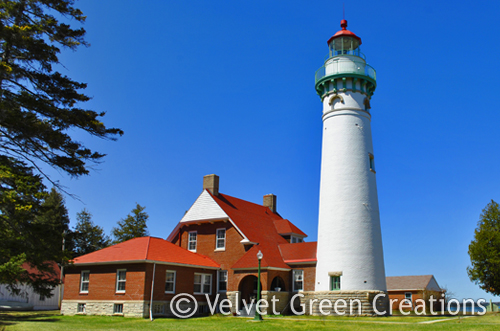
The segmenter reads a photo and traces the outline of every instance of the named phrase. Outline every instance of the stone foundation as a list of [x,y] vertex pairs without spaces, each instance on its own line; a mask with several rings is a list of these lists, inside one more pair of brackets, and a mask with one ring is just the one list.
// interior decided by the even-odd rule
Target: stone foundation
[[[387,293],[382,291],[322,291],[312,292],[301,292],[300,304],[306,315],[313,315],[317,316],[326,315],[365,316],[378,316],[387,315],[389,311],[389,301]],[[378,297],[374,304],[375,297],[380,294],[384,295]],[[294,307],[298,305],[293,301]],[[382,314],[385,310],[386,314]]]
[[274,315],[273,308],[273,298],[275,302],[274,305],[275,313],[283,315],[290,311],[289,306],[290,292],[264,291],[261,292],[262,299],[264,299],[268,302],[269,306],[267,309],[262,309],[262,312],[266,315]]
[[[66,315],[75,315],[79,314],[84,315],[116,315],[128,317],[145,317],[149,316],[149,304],[144,301],[101,301],[87,300],[63,300],[61,306],[61,314]],[[123,313],[117,314],[114,313],[114,304],[123,304]],[[78,312],[78,304],[85,304],[85,313]]]
[[[61,306],[61,315],[113,315],[129,317],[140,317],[142,318],[149,317],[149,301],[116,301],[74,300],[63,300]],[[176,317],[171,310],[170,301],[153,301],[153,317]],[[196,316],[209,312],[208,306],[206,302],[198,302],[198,311],[192,316]],[[194,304],[190,302],[191,303],[182,303],[178,306],[181,310],[194,309]],[[119,314],[114,313],[114,304],[123,304],[123,313]],[[78,304],[85,304],[85,313],[78,312]]]

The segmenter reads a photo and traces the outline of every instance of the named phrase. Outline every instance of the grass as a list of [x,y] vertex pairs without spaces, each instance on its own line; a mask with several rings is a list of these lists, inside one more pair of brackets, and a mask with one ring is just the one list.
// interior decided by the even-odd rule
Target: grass
[[[48,312],[0,312],[0,331],[23,330],[34,330],[39,331],[48,330],[61,331],[76,330],[163,330],[167,329],[182,330],[281,330],[285,329],[294,330],[323,330],[327,329],[344,330],[494,330],[500,329],[500,314],[488,314],[484,316],[464,317],[459,318],[455,317],[404,316],[382,317],[327,317],[293,316],[268,317],[262,322],[254,322],[250,319],[230,317],[219,315],[188,319],[187,320],[162,318],[156,319],[152,322],[147,319],[104,316],[61,316],[57,310]],[[443,319],[448,320],[429,324],[422,324],[422,322],[431,322]]]

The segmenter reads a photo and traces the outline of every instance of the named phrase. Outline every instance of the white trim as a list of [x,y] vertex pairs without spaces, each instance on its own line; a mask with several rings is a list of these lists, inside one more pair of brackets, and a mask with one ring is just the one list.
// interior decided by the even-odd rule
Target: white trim
[[[200,285],[201,292],[195,292],[193,288],[193,294],[197,295],[201,295],[206,294],[211,295],[212,293],[212,288],[213,276],[212,274],[200,273],[194,273],[195,277],[196,275],[200,275],[201,277],[201,283],[199,283]],[[210,277],[210,289],[209,293],[204,292],[203,290],[205,283],[205,277],[208,276]],[[196,284],[198,283],[195,283],[192,285]]]
[[[82,270],[81,273],[80,278],[80,282],[79,293],[82,294],[87,294],[89,293],[90,281],[90,270]],[[82,291],[82,286],[84,282],[83,281],[83,275],[84,273],[88,273],[88,277],[89,279],[84,283],[87,283],[88,289],[86,291]]]
[[[284,271],[288,271],[292,270],[291,268],[289,269],[273,267],[261,267],[261,270],[271,270]],[[230,268],[233,270],[243,271],[248,270],[255,270],[259,269],[256,267],[252,267],[254,268]]]
[[[173,271],[174,275],[173,286],[173,291],[166,291],[163,293],[170,294],[174,294],[176,289],[176,270],[166,270],[165,275],[166,277],[168,272],[172,273]],[[167,283],[166,278],[165,279],[165,283]]]
[[[115,293],[124,293],[127,291],[125,290],[118,290],[118,287],[119,283],[125,283],[125,288],[126,286],[126,273],[127,269],[117,269],[116,272],[116,280],[115,289]],[[119,280],[119,272],[121,271],[125,271],[125,280]]]
[[[188,234],[188,242],[187,247],[190,252],[196,252],[197,250],[197,231],[189,231]],[[191,241],[191,235],[193,232],[196,236],[196,240],[195,238],[194,242],[195,248],[193,249],[190,248],[190,245],[193,241]]]
[[239,242],[244,245],[248,245],[248,244],[252,245],[256,245],[259,243],[255,242],[252,242],[250,241],[246,238],[243,239]]
[[[304,277],[304,270],[302,269],[293,269],[292,274],[292,288],[293,292],[305,291],[304,290],[304,282],[305,284]],[[295,276],[296,272],[301,272],[302,276],[302,289],[295,289]]]
[[126,260],[122,261],[119,260],[115,261],[102,262],[80,263],[74,263],[75,266],[89,266],[100,265],[121,264],[125,264],[148,263],[154,263],[164,265],[178,266],[196,268],[201,268],[215,270],[220,269],[220,267],[215,267],[200,265],[192,265],[180,263],[169,262],[150,260]]
[[[225,251],[226,247],[226,228],[217,228],[216,231],[216,237],[215,250],[218,251]],[[224,231],[224,236],[222,240],[223,240],[224,246],[219,248],[218,245],[219,238],[218,235],[219,231]]]

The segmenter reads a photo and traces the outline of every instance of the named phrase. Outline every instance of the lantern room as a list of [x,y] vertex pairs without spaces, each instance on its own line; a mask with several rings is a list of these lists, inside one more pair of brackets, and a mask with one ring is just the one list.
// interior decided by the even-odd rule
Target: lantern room
[[361,38],[352,32],[347,29],[347,21],[342,19],[341,24],[342,30],[339,31],[333,36],[328,40],[329,49],[329,53],[330,57],[333,57],[343,55],[352,55],[364,58],[364,55],[360,52]]

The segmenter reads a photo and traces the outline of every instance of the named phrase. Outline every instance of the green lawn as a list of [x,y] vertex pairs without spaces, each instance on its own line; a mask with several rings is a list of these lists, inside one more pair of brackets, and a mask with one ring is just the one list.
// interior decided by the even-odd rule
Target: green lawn
[[[0,331],[21,330],[60,330],[64,331],[77,330],[161,330],[169,329],[178,330],[278,330],[288,329],[293,330],[321,330],[325,329],[346,330],[479,330],[500,330],[500,314],[490,314],[483,316],[477,316],[465,318],[441,317],[420,317],[414,316],[404,317],[400,316],[390,317],[326,317],[328,318],[304,316],[267,317],[263,322],[253,322],[249,319],[243,318],[227,317],[220,315],[183,320],[160,318],[152,322],[146,319],[99,316],[61,316],[57,310],[49,312],[0,312]],[[433,321],[447,319],[446,321],[429,324],[422,324],[422,322]]]

